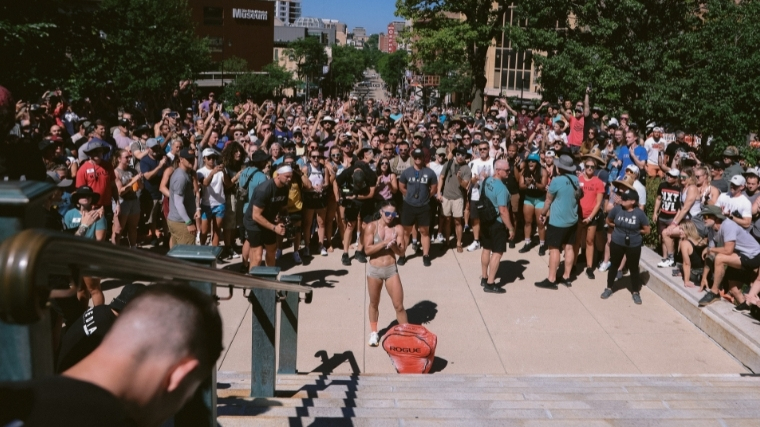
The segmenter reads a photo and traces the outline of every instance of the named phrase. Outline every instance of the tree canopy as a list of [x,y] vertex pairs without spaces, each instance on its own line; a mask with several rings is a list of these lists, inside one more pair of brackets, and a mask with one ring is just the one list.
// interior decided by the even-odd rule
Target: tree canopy
[[223,94],[224,101],[229,105],[233,105],[238,102],[243,101],[249,97],[259,102],[265,99],[280,95],[283,89],[295,86],[296,82],[292,78],[292,74],[276,63],[272,63],[263,67],[262,72],[240,74],[236,75],[234,79],[224,87]]
[[385,83],[388,85],[391,93],[395,94],[398,88],[402,83],[405,76],[405,71],[407,70],[409,61],[407,52],[404,50],[398,50],[395,52],[382,55],[379,60],[377,66],[377,70]]
[[322,74],[322,68],[327,62],[328,58],[323,45],[320,42],[318,38],[312,37],[305,37],[292,42],[289,45],[288,54],[291,60],[297,62],[297,75],[302,79],[307,77],[311,80]]
[[354,47],[333,45],[332,50],[332,61],[330,67],[330,71],[323,83],[323,91],[329,94],[333,94],[339,96],[348,94],[356,83],[363,80],[363,73],[366,68],[365,57],[362,51],[355,49]]

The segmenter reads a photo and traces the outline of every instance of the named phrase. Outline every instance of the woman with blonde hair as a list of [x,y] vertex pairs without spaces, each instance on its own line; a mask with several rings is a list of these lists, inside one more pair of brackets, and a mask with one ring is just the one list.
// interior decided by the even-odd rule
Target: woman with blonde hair
[[700,235],[694,222],[690,219],[686,219],[681,222],[679,226],[681,233],[681,241],[679,246],[682,257],[682,274],[685,287],[697,287],[696,283],[701,283],[704,261],[702,258],[702,253],[707,246],[707,242],[705,238]]
[[676,214],[671,223],[661,234],[661,236],[668,252],[663,254],[663,258],[657,267],[664,268],[675,266],[674,254],[675,250],[675,239],[680,238],[681,234],[680,223],[686,219],[691,219],[694,224],[701,235],[706,235],[706,229],[700,213],[703,205],[703,199],[700,195],[699,184],[703,184],[706,180],[707,171],[703,168],[698,168],[695,173],[694,169],[688,167],[680,171],[679,178],[681,185],[681,207]]

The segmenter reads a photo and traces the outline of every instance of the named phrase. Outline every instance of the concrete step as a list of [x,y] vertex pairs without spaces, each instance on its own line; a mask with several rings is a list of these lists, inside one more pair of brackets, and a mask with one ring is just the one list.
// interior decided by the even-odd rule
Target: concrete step
[[247,417],[233,417],[225,416],[218,419],[221,426],[228,427],[249,426],[254,425],[258,427],[299,426],[376,427],[458,427],[465,426],[494,427],[650,427],[654,426],[661,427],[755,427],[758,420],[750,419],[707,420],[701,419],[680,419],[674,420],[660,419],[654,420],[644,419],[640,420],[630,419],[595,420],[542,419],[538,420],[508,419],[440,419],[403,418],[399,419],[383,419],[317,418],[313,417],[283,418],[256,417],[254,421]]

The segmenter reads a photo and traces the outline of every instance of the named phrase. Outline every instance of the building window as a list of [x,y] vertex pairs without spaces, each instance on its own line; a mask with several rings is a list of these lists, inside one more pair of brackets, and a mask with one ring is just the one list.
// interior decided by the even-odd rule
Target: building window
[[278,62],[279,58],[279,49],[274,49],[274,61],[277,62]]
[[224,12],[224,8],[214,7],[204,7],[203,10],[204,25],[213,26],[219,26],[223,25]]
[[210,52],[215,53],[221,53],[223,50],[223,38],[221,37],[210,37],[208,38],[209,42],[209,48]]

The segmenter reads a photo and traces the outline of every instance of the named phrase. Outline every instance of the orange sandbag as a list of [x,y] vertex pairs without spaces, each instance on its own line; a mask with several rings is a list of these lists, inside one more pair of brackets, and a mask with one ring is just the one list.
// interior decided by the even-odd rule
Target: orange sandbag
[[388,354],[394,366],[398,373],[428,373],[432,366],[434,360],[437,343],[437,336],[420,325],[405,324],[395,326],[386,333],[382,345],[384,349]]

